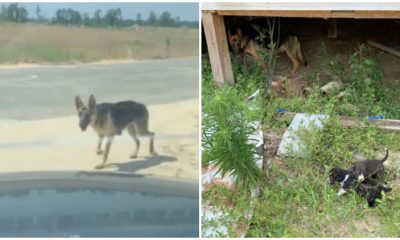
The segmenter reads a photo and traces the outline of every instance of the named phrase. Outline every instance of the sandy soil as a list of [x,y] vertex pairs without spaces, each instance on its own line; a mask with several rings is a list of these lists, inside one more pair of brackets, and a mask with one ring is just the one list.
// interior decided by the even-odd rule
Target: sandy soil
[[[101,162],[101,156],[94,154],[97,142],[97,136],[91,128],[84,132],[79,129],[77,115],[65,117],[41,120],[26,121],[0,120],[0,153],[1,159],[0,172],[42,171],[67,170],[94,170],[94,166]],[[198,138],[199,134],[198,117],[198,100],[188,100],[180,102],[149,106],[150,118],[150,130],[156,132],[155,145],[157,155],[152,156],[148,154],[148,138],[141,138],[141,146],[138,158],[130,160],[129,156],[134,149],[134,143],[130,136],[125,132],[120,136],[116,137],[111,148],[109,159],[105,169],[98,171],[115,171],[181,178],[181,179],[198,181]]]
[[53,66],[71,68],[76,66],[77,65],[104,65],[122,63],[134,63],[138,62],[138,60],[130,59],[113,59],[111,60],[105,60],[89,62],[79,62],[79,61],[63,63],[64,62],[58,63],[49,63],[45,62],[41,63],[23,63],[25,62],[17,63],[12,63],[14,62],[6,63],[1,63],[0,65],[0,69],[14,69],[33,68],[46,67]]
[[0,63],[0,69],[18,69],[31,68],[50,67],[54,66],[59,67],[69,68],[73,68],[77,66],[88,65],[101,65],[120,64],[133,63],[151,61],[163,60],[178,59],[182,59],[195,57],[197,56],[187,56],[185,57],[171,57],[167,58],[149,59],[144,60],[130,59],[106,59],[98,61],[85,62],[79,61],[60,62],[52,63],[47,62],[39,63],[27,63],[23,62],[17,63],[13,62],[7,63]]

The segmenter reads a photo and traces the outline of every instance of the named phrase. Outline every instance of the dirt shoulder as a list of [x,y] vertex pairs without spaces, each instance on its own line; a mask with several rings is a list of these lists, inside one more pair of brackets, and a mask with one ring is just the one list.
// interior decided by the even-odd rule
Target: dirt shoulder
[[[34,171],[77,170],[94,170],[94,166],[101,161],[101,157],[95,154],[95,149],[97,142],[97,137],[91,128],[84,132],[79,129],[77,115],[57,118],[28,121],[22,121],[0,120],[0,153],[2,157],[2,163],[0,167],[0,173]],[[150,129],[156,133],[155,144],[157,155],[153,156],[148,154],[148,138],[141,138],[141,146],[138,158],[130,160],[129,156],[134,149],[134,143],[126,131],[120,136],[116,137],[112,146],[108,163],[103,171],[113,171],[139,173],[141,174],[171,177],[187,180],[198,181],[198,136],[199,132],[198,99],[184,101],[149,106],[150,118]]]
[[91,65],[101,65],[124,64],[129,64],[141,62],[141,63],[145,62],[161,60],[175,60],[191,58],[195,58],[198,56],[184,56],[180,57],[159,58],[151,59],[104,59],[104,60],[84,62],[80,61],[57,62],[49,62],[31,63],[23,62],[17,63],[13,62],[5,63],[7,62],[0,63],[0,69],[20,69],[31,68],[50,67],[54,66],[64,68],[73,68],[78,66]]

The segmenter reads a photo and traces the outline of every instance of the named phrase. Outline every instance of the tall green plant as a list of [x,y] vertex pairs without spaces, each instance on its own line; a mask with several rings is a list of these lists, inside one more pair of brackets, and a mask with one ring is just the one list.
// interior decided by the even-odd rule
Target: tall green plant
[[223,176],[228,173],[232,174],[236,180],[236,184],[248,187],[256,186],[260,180],[262,175],[254,160],[254,155],[256,151],[255,145],[248,141],[255,130],[251,124],[252,120],[256,119],[260,117],[258,111],[250,108],[245,100],[240,99],[238,91],[234,88],[229,86],[225,86],[220,89],[215,91],[215,95],[211,97],[203,104],[202,139],[203,152],[202,155],[202,161],[207,164],[211,163],[215,164]]
[[[356,52],[352,55],[349,61],[350,68],[352,73],[351,79],[352,87],[351,85],[353,99],[350,99],[354,102],[359,102],[365,105],[370,106],[376,105],[376,102],[382,98],[383,94],[382,80],[383,76],[383,70],[381,66],[377,60],[369,56],[368,48],[364,45],[360,45]],[[373,112],[378,112],[382,109],[373,109],[372,113]]]
[[326,47],[325,43],[322,43],[321,46],[318,51],[317,58],[317,64],[320,69],[331,78],[329,81],[335,80],[335,81],[339,80],[343,81],[345,77],[345,67],[343,63],[336,57],[331,58]]

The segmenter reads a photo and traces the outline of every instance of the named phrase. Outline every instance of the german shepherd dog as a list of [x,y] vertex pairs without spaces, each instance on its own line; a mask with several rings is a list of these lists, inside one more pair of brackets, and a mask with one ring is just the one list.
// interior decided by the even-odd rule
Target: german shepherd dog
[[[263,62],[263,56],[260,55],[260,51],[267,48],[258,43],[255,39],[250,38],[249,36],[243,35],[240,29],[238,28],[236,34],[232,35],[228,32],[229,43],[232,48],[234,53],[239,56],[243,56],[247,54],[254,58],[255,62]],[[300,42],[297,36],[289,35],[284,40],[280,45],[277,51],[279,53],[285,52],[293,63],[293,67],[291,70],[291,74],[294,74],[298,69],[301,63],[302,64],[307,67],[307,62],[302,51]],[[263,63],[262,66],[265,69],[267,66]]]
[[[84,132],[90,124],[99,137],[96,154],[100,155],[103,154],[103,162],[94,168],[99,169],[104,168],[108,157],[112,141],[114,136],[122,134],[122,130],[126,129],[135,142],[136,148],[130,157],[131,158],[136,158],[139,150],[140,144],[138,136],[146,136],[150,137],[150,145],[149,150],[152,155],[154,152],[154,132],[149,132],[148,127],[149,114],[145,105],[134,101],[125,101],[114,103],[106,103],[96,104],[95,96],[91,95],[87,106],[82,102],[79,96],[76,96],[75,102],[79,117],[79,126]],[[101,149],[102,143],[104,138],[106,138],[106,145],[104,153]]]

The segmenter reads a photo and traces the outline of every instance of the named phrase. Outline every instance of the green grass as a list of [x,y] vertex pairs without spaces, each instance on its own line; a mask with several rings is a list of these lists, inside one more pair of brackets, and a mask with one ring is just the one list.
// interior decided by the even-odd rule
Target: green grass
[[[211,204],[215,210],[222,211],[226,214],[216,221],[208,221],[202,220],[202,229],[210,228],[214,228],[218,226],[223,225],[228,227],[228,236],[235,236],[239,226],[242,224],[247,225],[246,221],[244,217],[245,213],[249,210],[249,198],[248,200],[249,190],[246,188],[239,188],[234,192],[220,185],[215,185],[208,191],[203,193],[202,198],[203,203]],[[228,237],[221,233],[217,233],[214,237]],[[204,231],[202,235],[204,236]]]
[[[265,74],[259,66],[253,65],[244,65],[243,62],[237,61],[239,60],[232,59],[232,66],[234,73],[234,78],[235,84],[231,86],[238,91],[238,98],[245,99],[258,89],[263,90],[265,82]],[[202,103],[206,103],[209,99],[210,96],[213,96],[218,88],[213,80],[210,62],[208,58],[203,57],[202,62]]]
[[0,51],[0,62],[8,62],[12,61],[19,62],[44,62],[42,61],[51,62],[67,62],[72,59],[84,59],[84,53],[76,51],[75,52],[71,52],[66,49],[60,48],[54,45],[34,44],[27,44],[23,46],[11,46]]
[[400,191],[396,187],[393,192],[388,193],[386,198],[374,208],[369,208],[366,201],[353,192],[340,197],[336,196],[338,186],[332,187],[327,183],[327,174],[321,174],[312,161],[305,159],[296,159],[286,159],[282,162],[273,166],[270,172],[270,180],[264,184],[261,196],[257,201],[250,228],[246,235],[253,237],[367,237],[398,237],[400,233],[398,226],[400,213],[399,205],[400,199]]
[[[367,154],[371,154],[371,145],[378,146],[386,146],[393,151],[400,149],[400,137],[394,134],[382,133],[373,128],[342,128],[332,120],[324,130],[313,130],[308,137],[315,141],[321,140],[319,145],[313,142],[307,146],[312,154],[302,158],[271,159],[272,165],[268,172],[268,179],[262,183],[261,196],[255,200],[254,214],[250,222],[250,226],[245,236],[250,237],[386,237],[398,237],[400,233],[400,195],[399,182],[397,178],[400,174],[400,170],[392,167],[387,169],[387,175],[384,181],[395,190],[386,194],[385,199],[374,208],[369,208],[365,199],[352,192],[340,197],[336,196],[339,186],[331,187],[327,180],[327,171],[334,166],[350,166],[353,158],[348,157],[348,146],[355,146],[359,144],[358,149]],[[247,223],[242,214],[248,208],[250,201],[246,189],[241,189],[236,192],[230,191],[221,187],[214,187],[211,191],[203,194],[203,199],[212,203],[227,213],[224,221],[230,223]],[[321,166],[325,168],[325,172],[321,172]],[[334,156],[342,160],[334,160]]]
[[[303,80],[315,91],[307,98],[297,98],[289,99],[277,97],[270,93],[262,104],[262,117],[265,128],[281,135],[293,118],[287,115],[274,113],[277,108],[283,108],[287,111],[330,114],[331,118],[325,122],[325,128],[297,132],[305,143],[304,158],[268,158],[270,168],[265,171],[265,177],[261,184],[261,196],[254,201],[255,207],[246,236],[251,237],[400,237],[400,231],[400,160],[396,153],[400,151],[400,136],[393,133],[382,132],[373,126],[345,128],[339,124],[336,116],[343,115],[358,117],[362,119],[372,115],[383,115],[387,118],[400,119],[400,108],[396,107],[399,103],[400,89],[400,79],[384,79],[381,65],[365,47],[361,46],[350,57],[348,63],[342,63],[333,58],[328,58],[322,49],[320,55],[320,71],[303,74]],[[366,200],[353,192],[337,197],[338,186],[330,186],[327,180],[327,172],[332,167],[348,167],[354,162],[353,151],[359,151],[369,158],[378,155],[383,147],[388,147],[391,165],[387,169],[386,184],[393,188],[375,208],[369,208]],[[250,201],[247,189],[228,190],[218,186],[203,194],[204,201],[209,202],[226,212],[226,216],[222,221],[229,223],[231,228],[248,222],[244,219],[244,213],[249,207]],[[257,89],[263,90],[265,75],[255,66],[244,66],[241,62],[233,61],[234,74],[236,83],[234,87],[239,91],[238,98],[245,98]],[[339,101],[334,95],[324,96],[318,91],[327,81],[342,79],[348,95]],[[207,101],[216,91],[208,61],[203,61],[202,101]],[[210,224],[203,221],[204,225]],[[231,233],[235,230],[230,228]]]

